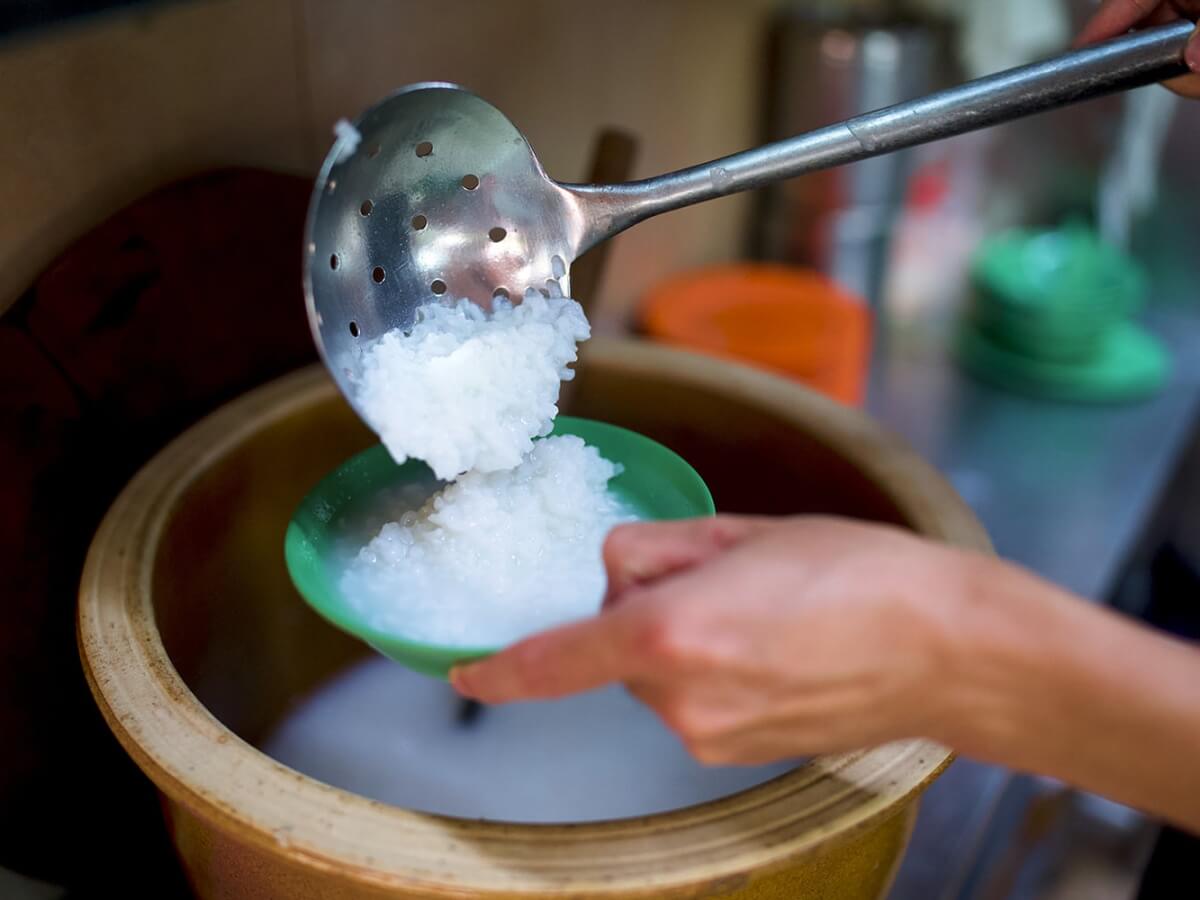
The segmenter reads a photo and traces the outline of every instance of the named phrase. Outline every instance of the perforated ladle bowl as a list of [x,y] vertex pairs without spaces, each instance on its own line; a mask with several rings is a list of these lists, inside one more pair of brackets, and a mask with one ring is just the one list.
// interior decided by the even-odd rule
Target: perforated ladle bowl
[[363,345],[395,328],[409,329],[420,307],[441,298],[467,298],[487,308],[500,293],[518,301],[529,291],[570,294],[569,265],[589,247],[653,215],[808,172],[862,159],[1006,121],[1038,111],[1169,78],[1187,72],[1182,53],[1193,26],[1183,20],[971,82],[779,142],[650,179],[616,185],[561,184],[547,177],[525,137],[501,112],[474,94],[447,83],[418,84],[401,90],[364,113],[334,144],[316,181],[307,224],[305,286],[310,322],[320,351],[344,394],[355,404],[353,385]]

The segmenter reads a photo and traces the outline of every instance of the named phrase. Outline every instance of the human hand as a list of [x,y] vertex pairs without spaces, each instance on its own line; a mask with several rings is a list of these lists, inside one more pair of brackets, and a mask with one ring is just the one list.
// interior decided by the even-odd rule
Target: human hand
[[829,518],[772,519],[719,517],[678,522],[636,524],[615,529],[604,547],[611,588],[601,615],[529,638],[502,653],[454,672],[451,681],[461,693],[491,703],[562,696],[618,681],[657,712],[701,762],[752,764],[806,754],[853,749],[908,737],[939,734],[938,682],[949,677],[950,647],[961,600],[967,596],[965,555],[892,528]]
[[451,673],[458,691],[490,703],[555,697],[619,681],[658,713],[700,761],[715,764],[750,764],[864,747],[910,737],[927,737],[988,762],[1055,777],[1200,832],[1200,694],[1200,647],[1159,635],[1002,561],[945,547],[891,528],[813,516],[784,519],[718,517],[684,522],[634,524],[613,530],[604,550],[611,583],[606,607],[599,616],[529,638],[500,654]]
[[[1105,0],[1084,28],[1078,39],[1077,44],[1088,44],[1114,37],[1136,26],[1161,24],[1181,18],[1196,21],[1200,16],[1200,0]],[[1185,52],[1185,59],[1193,73],[1165,82],[1168,87],[1180,95],[1200,99],[1200,27],[1192,35]]]

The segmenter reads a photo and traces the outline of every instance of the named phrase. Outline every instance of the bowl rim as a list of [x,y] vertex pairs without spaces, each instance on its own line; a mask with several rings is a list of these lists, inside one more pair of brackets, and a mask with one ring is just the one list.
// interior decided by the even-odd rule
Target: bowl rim
[[[499,652],[515,641],[492,645],[468,644],[441,644],[377,628],[324,577],[318,585],[312,584],[306,573],[308,560],[316,553],[305,520],[319,520],[325,525],[325,515],[337,515],[344,504],[328,498],[339,493],[338,487],[357,470],[383,465],[396,475],[410,467],[423,471],[424,477],[431,477],[433,473],[419,460],[410,459],[399,465],[395,464],[385,446],[378,442],[344,460],[330,470],[314,485],[297,505],[286,528],[283,543],[285,564],[293,585],[307,605],[328,623],[363,642],[388,658],[429,675],[447,666],[485,657]],[[676,474],[676,483],[682,480],[688,483],[698,515],[714,515],[716,511],[711,492],[701,476],[686,460],[669,448],[638,432],[603,421],[559,414],[551,433],[536,437],[535,442],[552,436],[589,434],[594,441],[597,433],[617,438],[626,445],[636,445],[670,465]],[[316,513],[318,509],[329,510],[324,516]]]
[[[551,825],[463,820],[391,806],[327,785],[278,763],[235,734],[204,707],[175,669],[156,628],[151,595],[158,541],[186,492],[217,460],[260,430],[338,395],[324,368],[314,365],[261,386],[212,413],[161,450],[123,490],[99,526],[84,564],[77,615],[77,638],[87,682],[108,725],[129,755],[170,801],[261,852],[366,885],[420,892],[431,897],[546,895],[567,891],[659,897],[690,896],[717,880],[734,882],[774,872],[820,850],[842,843],[896,814],[951,762],[951,750],[929,740],[907,740],[864,751],[814,757],[796,769],[750,789],[690,807],[633,819]],[[836,449],[900,509],[916,532],[958,546],[990,553],[986,531],[947,481],[907,446],[865,416],[781,376],[640,340],[597,337],[581,354],[585,361],[618,366],[628,375],[668,375],[719,392],[753,393],[760,407],[807,426],[814,440]]]

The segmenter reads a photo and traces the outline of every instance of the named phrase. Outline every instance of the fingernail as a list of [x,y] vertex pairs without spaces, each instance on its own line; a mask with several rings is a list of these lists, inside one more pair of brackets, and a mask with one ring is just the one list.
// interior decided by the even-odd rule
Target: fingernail
[[1193,72],[1200,73],[1200,27],[1193,34],[1185,48],[1185,60],[1188,66]]

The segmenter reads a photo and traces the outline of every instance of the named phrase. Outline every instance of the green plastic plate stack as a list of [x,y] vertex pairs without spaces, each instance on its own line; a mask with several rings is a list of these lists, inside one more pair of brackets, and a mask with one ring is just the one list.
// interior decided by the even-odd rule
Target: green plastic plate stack
[[1159,391],[1169,374],[1169,357],[1159,342],[1131,321],[1144,296],[1144,278],[1135,263],[1083,226],[1073,225],[1054,230],[1013,230],[988,239],[978,249],[971,269],[972,303],[960,338],[959,353],[964,367],[983,380],[1033,396],[1080,402],[1117,402],[1138,399]]

